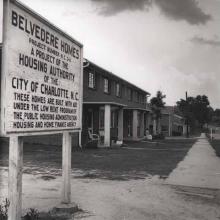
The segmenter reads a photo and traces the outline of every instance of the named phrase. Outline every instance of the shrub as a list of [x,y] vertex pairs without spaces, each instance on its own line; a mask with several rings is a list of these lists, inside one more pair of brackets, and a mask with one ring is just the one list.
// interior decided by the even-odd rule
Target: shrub
[[7,220],[8,218],[8,210],[10,203],[8,199],[7,198],[2,202],[4,203],[0,204],[0,220]]
[[39,213],[37,209],[31,208],[30,209],[24,217],[23,219],[26,220],[38,220],[39,218]]

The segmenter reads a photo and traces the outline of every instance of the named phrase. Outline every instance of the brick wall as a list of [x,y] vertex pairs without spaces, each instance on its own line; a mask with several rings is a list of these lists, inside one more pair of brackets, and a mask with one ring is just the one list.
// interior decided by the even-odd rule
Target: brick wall
[[[98,67],[91,64],[90,63],[90,67],[85,68],[84,72],[83,93],[83,101],[86,102],[111,102],[118,103],[124,105],[125,105],[130,108],[145,108],[146,104],[145,103],[145,98],[147,94],[147,93],[124,80]],[[95,83],[96,85],[94,89],[89,88],[88,85],[88,78],[89,72],[91,72],[95,74]],[[104,93],[104,78],[108,79],[110,83],[110,90],[109,94]],[[121,92],[121,96],[119,97],[116,96],[116,83],[119,83]],[[132,99],[130,102],[129,99],[127,89],[129,88],[132,90]],[[137,99],[137,94],[138,92],[139,100],[137,100]]]

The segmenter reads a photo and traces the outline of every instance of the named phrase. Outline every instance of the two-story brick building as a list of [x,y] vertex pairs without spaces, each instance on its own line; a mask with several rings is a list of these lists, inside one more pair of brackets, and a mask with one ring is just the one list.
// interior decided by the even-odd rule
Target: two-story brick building
[[[150,94],[134,85],[89,61],[88,67],[84,68],[83,77],[83,118],[82,116],[83,124],[82,133],[81,135],[82,145],[86,144],[88,137],[88,130],[100,136],[100,143],[104,146],[110,146],[113,141],[123,141],[124,139],[135,140],[144,137],[145,131],[148,126],[148,121],[150,109],[147,103],[147,98]],[[46,135],[42,137],[33,137],[25,138],[27,142],[35,143],[58,144],[62,143],[60,135]],[[77,134],[75,134],[73,142],[74,146],[78,146],[78,141]]]
[[145,130],[147,126],[147,120],[150,110],[146,102],[147,98],[150,94],[134,85],[104,69],[89,61],[89,65],[84,69],[83,94],[83,116],[82,145],[86,144],[88,137],[88,130],[94,134],[100,135],[100,143],[104,146],[110,146],[113,141],[122,141],[126,139],[138,140],[139,138],[144,137]]
[[[104,146],[110,146],[113,141],[122,141],[127,139],[134,140],[144,137],[146,129],[149,129],[152,134],[152,116],[150,113],[150,108],[147,102],[147,98],[150,94],[134,85],[108,71],[89,61],[89,65],[84,69],[83,84],[83,114],[82,121],[83,119],[82,138],[82,145],[85,145],[88,139],[88,129],[92,134],[97,134],[100,138],[100,143]],[[176,112],[174,107],[167,106],[162,110],[161,127],[162,133],[166,136],[170,136],[179,134],[183,135],[186,131],[184,118]],[[51,139],[46,136],[43,138],[36,138],[37,141],[41,140],[47,143]],[[54,142],[59,143],[60,137],[51,141]],[[78,145],[78,141],[76,141],[76,134],[74,140],[75,145]],[[31,141],[35,138],[30,137]]]

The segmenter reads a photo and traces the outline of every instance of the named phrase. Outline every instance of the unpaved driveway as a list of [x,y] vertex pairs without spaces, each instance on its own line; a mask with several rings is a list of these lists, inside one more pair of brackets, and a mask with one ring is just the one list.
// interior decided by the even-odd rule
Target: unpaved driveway
[[[177,188],[167,185],[163,185],[164,181],[157,176],[141,180],[131,180],[125,181],[94,179],[80,179],[72,177],[72,200],[82,208],[83,212],[76,213],[74,219],[103,220],[163,220],[220,220],[220,215],[219,192],[207,190],[190,189]],[[41,175],[36,175],[24,174],[23,201],[24,213],[27,208],[34,207],[42,211],[47,211],[60,202],[60,193],[61,177],[49,180],[43,180]],[[2,170],[1,175],[6,180],[1,182],[1,197],[7,196],[7,172]]]
[[[176,141],[165,141],[158,144],[139,143],[129,144],[125,149],[99,150],[95,150],[79,152],[73,152],[72,191],[72,201],[79,205],[83,211],[75,214],[74,219],[103,220],[186,220],[220,220],[220,198],[218,190],[212,190],[193,188],[177,187],[166,185],[164,179],[177,165],[185,156],[193,143],[178,140]],[[23,176],[23,212],[25,213],[28,208],[36,208],[42,211],[47,211],[56,205],[60,203],[61,169],[61,160],[60,149],[55,147],[51,148],[41,148],[37,146],[33,146],[33,148],[28,148],[24,156],[25,172]],[[1,155],[0,164],[0,199],[7,197],[7,165],[7,150]]]

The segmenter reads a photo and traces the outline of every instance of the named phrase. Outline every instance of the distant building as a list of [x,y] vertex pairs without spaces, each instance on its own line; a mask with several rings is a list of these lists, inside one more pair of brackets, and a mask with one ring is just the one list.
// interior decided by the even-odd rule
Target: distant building
[[206,127],[208,130],[209,135],[211,139],[213,139],[220,140],[220,126],[217,126],[213,124],[209,125],[206,125]]
[[101,145],[108,147],[113,143],[117,141],[122,141],[126,139],[137,140],[144,137],[146,128],[148,128],[148,120],[150,109],[147,103],[147,98],[150,94],[134,85],[104,69],[89,61],[89,65],[84,68],[83,95],[83,117],[82,122],[83,126],[82,133],[82,145],[86,144],[88,136],[88,132],[99,135]]
[[162,111],[161,125],[161,129],[162,133],[166,136],[181,136],[186,134],[186,130],[185,119],[177,107],[173,106],[165,106],[165,107]]

